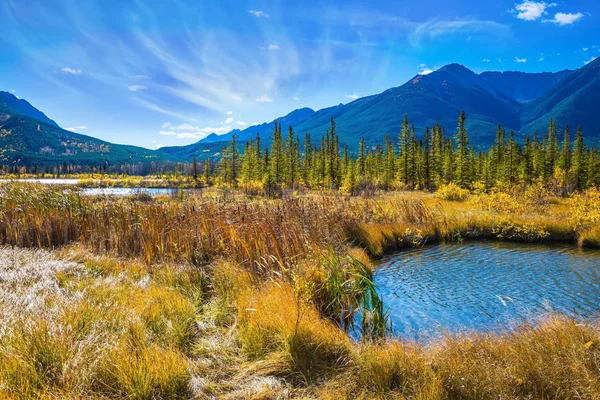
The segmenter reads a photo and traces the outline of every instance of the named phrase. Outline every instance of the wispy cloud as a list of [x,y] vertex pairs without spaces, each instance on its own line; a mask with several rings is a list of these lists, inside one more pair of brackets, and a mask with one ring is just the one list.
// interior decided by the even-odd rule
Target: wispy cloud
[[236,121],[236,124],[242,126],[247,126],[247,123],[243,121]]
[[248,10],[248,13],[258,18],[262,17],[267,18],[271,17],[270,16],[269,14],[261,10]]
[[540,62],[544,61],[544,57],[540,57],[538,61]]
[[60,68],[60,72],[64,74],[78,75],[82,73],[83,72],[79,69],[74,69],[69,67],[65,67],[61,69]]
[[260,48],[263,50],[274,51],[278,51],[280,50],[280,46],[275,44],[269,44],[269,46]]
[[516,57],[515,56],[514,61],[518,63],[523,63],[527,62],[527,59],[526,58],[522,58]]
[[554,23],[560,26],[568,25],[572,24],[580,19],[584,16],[583,14],[579,12],[575,13],[560,13],[560,12],[555,14],[554,18],[549,20],[545,20],[542,22],[549,22]]
[[584,47],[582,50],[585,52],[586,52],[590,49],[588,47]]
[[168,110],[148,101],[141,99],[137,99],[138,103],[142,106],[148,109],[159,113],[177,118],[182,120],[195,121],[195,119],[184,114]]
[[225,114],[229,115],[233,115],[233,112],[231,111],[227,111],[227,113]]
[[528,1],[526,0],[519,4],[515,5],[515,9],[511,11],[516,12],[516,18],[527,21],[533,21],[538,19],[547,13],[546,9],[558,5],[555,3],[550,3],[534,1]]
[[70,127],[64,129],[73,132],[79,131],[81,130],[85,130],[89,129],[85,126],[81,125],[80,126]]
[[482,59],[482,63],[483,62],[489,63],[490,61],[490,59],[489,58],[486,58]]
[[256,97],[256,102],[265,103],[270,103],[274,101],[269,97],[267,95],[263,95],[257,98]]
[[146,80],[151,80],[152,78],[150,76],[146,75],[137,75],[133,76],[133,79]]
[[148,87],[144,85],[131,85],[127,88],[131,91],[136,92],[141,90],[145,90],[149,88]]
[[419,24],[416,28],[413,33],[409,35],[409,43],[415,47],[420,47],[425,40],[431,40],[455,34],[463,34],[470,33],[471,37],[480,36],[492,37],[497,40],[503,40],[512,36],[509,26],[494,21],[470,19],[446,20],[439,20],[435,19],[430,21]]
[[234,118],[232,117],[227,118],[224,122],[225,124],[229,124],[233,122],[234,120]]

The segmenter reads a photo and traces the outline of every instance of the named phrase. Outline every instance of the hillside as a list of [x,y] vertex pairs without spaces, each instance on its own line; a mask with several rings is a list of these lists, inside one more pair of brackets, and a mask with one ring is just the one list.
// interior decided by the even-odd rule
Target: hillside
[[[138,147],[133,146],[113,144],[91,137],[64,130],[38,110],[25,101],[16,99],[12,94],[0,91],[0,97],[5,101],[0,103],[0,164],[39,165],[54,165],[65,161],[72,164],[96,166],[108,163],[112,165],[126,163],[134,163],[148,161],[158,161],[167,159],[164,154]],[[15,104],[21,107],[16,109]]]
[[[576,71],[566,70],[554,73],[492,72],[476,73],[459,64],[447,65],[427,75],[417,75],[404,84],[377,94],[316,111],[309,108],[300,108],[278,119],[285,131],[291,125],[299,136],[310,131],[315,142],[327,131],[331,118],[335,118],[341,142],[347,144],[354,152],[361,137],[365,137],[368,144],[381,143],[385,134],[397,137],[405,114],[409,115],[409,122],[414,125],[418,136],[422,137],[425,129],[439,122],[450,136],[454,133],[457,117],[463,109],[467,114],[467,126],[471,143],[479,148],[491,145],[498,123],[502,124],[506,129],[515,131],[518,141],[535,131],[545,132],[550,118],[554,117],[559,131],[567,124],[574,129],[580,124],[589,143],[595,143],[600,137],[600,130],[595,110],[600,102],[600,59],[596,60]],[[218,155],[235,132],[241,144],[260,133],[263,145],[269,145],[273,121],[220,135],[212,134],[198,142],[185,146],[164,147],[155,151],[138,147],[114,144],[61,129],[57,124],[26,101],[18,99],[10,93],[0,91],[0,162],[45,165],[64,161],[85,165],[133,163],[149,161],[190,161],[194,155],[199,159]]]
[[[16,115],[27,117],[57,128],[59,126],[52,120],[48,118],[45,114],[34,107],[28,102],[26,100],[18,98],[11,93],[0,91],[0,114]],[[0,115],[0,121],[3,117]]]
[[567,124],[573,129],[580,125],[589,144],[596,144],[600,137],[600,127],[598,115],[598,107],[600,103],[600,57],[570,75],[552,87],[549,91],[539,98],[525,105],[521,114],[523,131],[530,132],[536,131],[544,133],[547,129],[547,122],[552,116],[555,120],[556,124],[562,130]]
[[[494,72],[475,73],[460,64],[449,64],[427,75],[418,75],[401,86],[389,89],[379,94],[361,98],[352,102],[316,111],[307,108],[296,110],[278,120],[285,129],[291,124],[297,134],[311,133],[315,139],[323,135],[329,126],[330,118],[335,118],[341,140],[353,150],[362,136],[371,144],[381,143],[386,133],[394,137],[398,135],[405,112],[409,117],[410,123],[414,125],[418,136],[422,136],[426,127],[432,127],[437,121],[451,134],[455,131],[457,115],[464,109],[467,113],[467,124],[472,144],[484,148],[492,142],[499,122],[508,130],[514,130],[518,139],[523,139],[525,135],[532,133],[530,123],[536,120],[539,126],[548,126],[549,114],[543,111],[533,118],[523,118],[552,89],[576,73],[569,70],[554,73]],[[192,154],[213,153],[231,138],[233,131],[221,136],[214,134],[189,146],[163,148],[168,154],[188,157]],[[254,137],[259,131],[266,146],[273,126],[272,122],[234,131],[242,142]],[[556,119],[562,123],[574,123],[575,119],[563,114],[569,110],[564,110]],[[573,85],[565,90],[578,98],[582,95]]]

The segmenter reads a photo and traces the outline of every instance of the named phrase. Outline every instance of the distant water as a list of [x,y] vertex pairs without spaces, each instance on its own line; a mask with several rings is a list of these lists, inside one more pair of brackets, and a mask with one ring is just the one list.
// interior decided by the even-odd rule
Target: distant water
[[[112,187],[104,187],[100,188],[85,188],[81,190],[84,195],[96,196],[101,195],[128,196],[143,193],[154,195],[173,194],[177,193],[182,189],[170,188],[134,188]],[[75,185],[80,181],[77,179],[71,179],[50,178],[46,179],[14,179],[11,181],[37,183],[51,185]],[[182,190],[187,191],[187,188]]]
[[34,178],[30,179],[10,179],[6,181],[24,182],[35,183],[55,185],[74,185],[78,183],[79,179],[70,179],[50,178]]
[[168,195],[178,193],[181,189],[163,188],[124,188],[111,187],[107,188],[87,188],[81,190],[84,195],[96,196],[103,195],[124,196],[128,196],[143,193],[151,195],[161,195],[166,194]]
[[600,251],[565,247],[517,244],[502,242],[476,242],[467,244],[439,245],[398,253],[383,260],[374,273],[374,280],[389,312],[395,336],[426,341],[437,336],[442,332],[454,333],[476,330],[499,331],[520,322],[534,321],[552,312],[589,318],[599,316],[600,306]]

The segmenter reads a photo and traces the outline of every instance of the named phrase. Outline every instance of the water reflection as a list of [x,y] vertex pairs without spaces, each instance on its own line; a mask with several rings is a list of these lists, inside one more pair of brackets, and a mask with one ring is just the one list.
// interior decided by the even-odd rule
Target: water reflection
[[597,314],[600,309],[600,251],[583,250],[572,247],[564,247],[516,244],[501,242],[479,242],[460,245],[441,245],[403,252],[383,260],[374,275],[374,280],[388,308],[394,331],[399,336],[424,340],[437,336],[443,331],[453,333],[466,330],[498,330],[519,322],[532,321],[550,312],[555,312],[590,317]]

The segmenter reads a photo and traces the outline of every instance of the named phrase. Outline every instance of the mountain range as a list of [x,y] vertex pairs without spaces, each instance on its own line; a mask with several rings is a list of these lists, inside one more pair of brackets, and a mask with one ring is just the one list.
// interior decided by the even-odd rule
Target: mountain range
[[[478,147],[488,147],[492,142],[499,122],[508,130],[513,130],[518,140],[535,132],[546,133],[550,117],[554,117],[558,128],[581,126],[588,144],[596,144],[600,136],[600,124],[596,112],[600,104],[600,57],[579,69],[539,73],[509,72],[484,72],[479,75],[459,64],[449,64],[427,75],[417,75],[403,85],[347,103],[315,111],[309,108],[300,108],[278,119],[285,131],[290,125],[299,136],[309,131],[316,142],[328,129],[331,117],[335,119],[340,140],[354,150],[362,136],[370,144],[381,143],[385,134],[397,136],[406,113],[418,136],[422,136],[426,128],[438,122],[445,127],[448,135],[453,133],[459,113],[463,110],[467,113],[467,126],[471,142]],[[74,163],[96,165],[100,162],[118,163],[152,161],[188,161],[195,155],[199,158],[216,155],[235,133],[241,143],[253,138],[259,132],[265,145],[269,143],[273,121],[220,135],[212,134],[192,145],[163,147],[157,150],[114,144],[64,130],[29,103],[5,92],[0,92],[0,158],[25,163],[51,163],[66,160]]]
[[[454,132],[458,115],[463,109],[467,114],[467,126],[471,142],[479,147],[487,147],[492,143],[499,123],[507,130],[513,130],[518,140],[537,131],[542,134],[547,131],[550,118],[554,117],[558,128],[581,126],[588,143],[596,144],[600,136],[600,124],[594,112],[600,104],[600,59],[596,59],[578,70],[565,70],[557,72],[531,73],[513,71],[476,73],[458,64],[449,64],[427,75],[417,75],[401,86],[389,89],[379,94],[361,98],[347,104],[342,104],[316,111],[304,107],[278,119],[284,128],[291,124],[296,134],[302,135],[307,132],[318,138],[327,131],[331,117],[335,119],[340,140],[354,150],[361,137],[371,144],[381,143],[386,133],[394,137],[398,135],[405,113],[416,130],[417,136],[422,137],[426,127],[432,127],[437,121],[446,128],[448,136]],[[215,148],[216,144],[230,141],[233,133],[237,134],[241,143],[260,133],[264,144],[268,144],[273,121],[222,135],[212,134],[196,143],[186,146],[167,147],[160,149],[171,154],[193,154]]]

